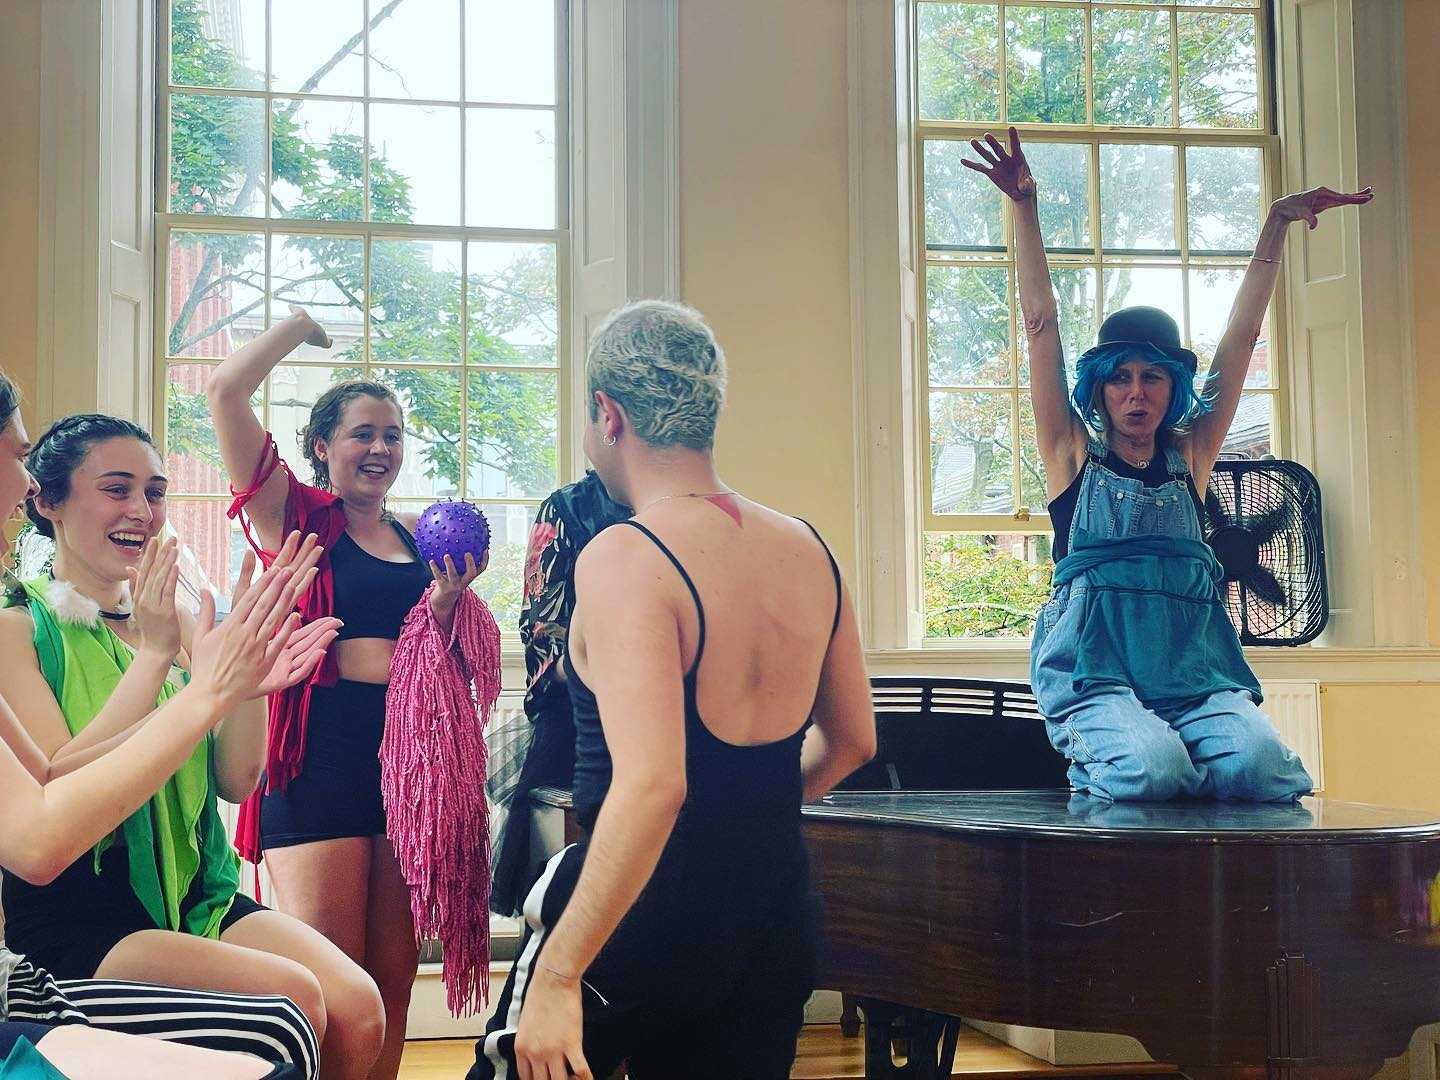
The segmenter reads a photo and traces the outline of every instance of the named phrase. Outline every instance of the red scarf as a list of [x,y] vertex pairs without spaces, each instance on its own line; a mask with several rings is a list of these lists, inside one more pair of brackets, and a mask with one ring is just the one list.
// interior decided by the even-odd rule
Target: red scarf
[[[280,456],[272,436],[267,438],[267,444],[247,489],[238,492],[232,487],[233,501],[226,514],[231,519],[239,518],[244,534],[264,566],[269,567],[278,554],[263,548],[253,533],[245,507],[279,467],[288,481],[281,538],[296,530],[317,535],[324,552],[313,585],[300,600],[298,609],[305,623],[334,614],[334,583],[327,551],[346,530],[347,520],[341,500],[333,494],[300,482]],[[264,785],[251,794],[240,807],[235,845],[244,859],[257,864],[263,855],[260,834],[260,800],[263,792],[283,791],[300,770],[305,750],[308,710],[313,686],[335,686],[338,676],[333,646],[310,679],[270,697]]]

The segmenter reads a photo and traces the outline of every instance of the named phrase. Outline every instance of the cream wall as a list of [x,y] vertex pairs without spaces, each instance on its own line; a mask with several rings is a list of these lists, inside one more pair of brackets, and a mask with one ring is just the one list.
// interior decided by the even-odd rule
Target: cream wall
[[718,439],[721,470],[728,481],[758,499],[809,519],[832,546],[848,578],[854,574],[854,462],[848,250],[847,5],[839,0],[680,0],[680,213],[683,298],[706,314],[728,355],[730,375],[729,401]]
[[5,33],[0,35],[0,145],[0,250],[3,254],[5,293],[0,309],[0,367],[18,382],[29,405],[23,412],[32,427],[37,421],[34,411],[38,333],[40,38],[40,0],[6,0],[4,15]]

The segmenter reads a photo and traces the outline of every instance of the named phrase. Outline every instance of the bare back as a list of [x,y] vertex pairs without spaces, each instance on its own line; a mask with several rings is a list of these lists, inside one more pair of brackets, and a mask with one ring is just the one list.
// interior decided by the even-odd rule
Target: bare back
[[[706,727],[717,738],[736,745],[757,745],[785,739],[799,730],[814,709],[840,606],[838,577],[824,546],[806,524],[748,500],[729,496],[736,518],[725,507],[694,498],[660,504],[636,519],[664,543],[692,579],[705,613],[705,645],[697,676],[697,707]],[[612,527],[607,533],[630,534],[606,537],[615,558],[628,564],[626,571],[653,585],[678,631],[681,675],[694,664],[700,641],[699,613],[687,585],[663,552],[638,530]],[[605,631],[605,613],[590,603],[581,589],[570,637],[571,660],[581,678],[590,681],[588,641]]]

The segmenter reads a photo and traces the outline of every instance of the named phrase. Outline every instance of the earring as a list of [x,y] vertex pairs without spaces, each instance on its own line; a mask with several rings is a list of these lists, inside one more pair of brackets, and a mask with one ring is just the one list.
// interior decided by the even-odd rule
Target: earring
[[612,446],[616,444],[617,440],[616,436],[612,435],[604,435],[602,439],[603,444],[607,446]]

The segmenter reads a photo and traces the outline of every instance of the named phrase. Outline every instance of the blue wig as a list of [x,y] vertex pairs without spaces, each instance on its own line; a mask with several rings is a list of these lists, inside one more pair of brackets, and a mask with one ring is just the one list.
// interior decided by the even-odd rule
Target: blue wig
[[1163,368],[1171,378],[1171,401],[1161,424],[1169,430],[1183,429],[1195,419],[1211,411],[1212,403],[1194,391],[1194,368],[1154,345],[1142,342],[1114,342],[1090,349],[1079,358],[1072,399],[1080,415],[1087,425],[1098,432],[1104,429],[1104,418],[1095,407],[1095,391],[1125,362],[1135,359]]

